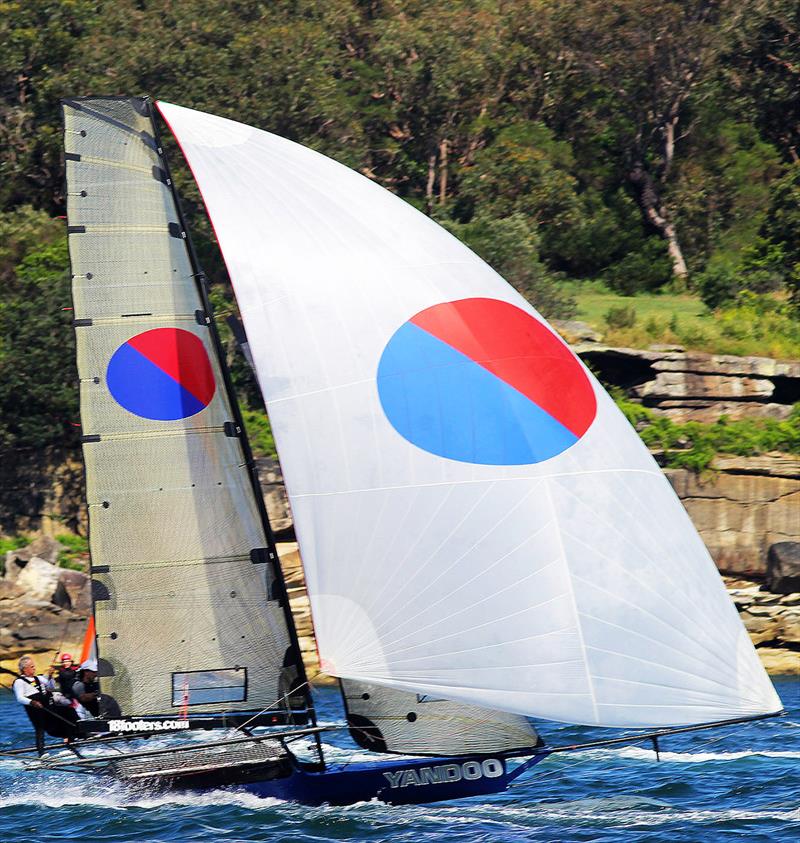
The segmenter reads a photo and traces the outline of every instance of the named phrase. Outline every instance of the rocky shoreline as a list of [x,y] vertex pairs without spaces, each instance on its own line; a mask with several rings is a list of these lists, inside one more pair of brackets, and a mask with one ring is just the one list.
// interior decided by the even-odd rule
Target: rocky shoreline
[[[41,566],[53,564],[41,559],[35,566],[38,575],[20,576],[25,569],[0,580],[0,665],[8,670],[16,670],[16,660],[23,654],[33,654],[39,667],[44,669],[58,651],[79,653],[88,618],[88,578],[83,575],[84,583],[81,590],[74,592],[75,603],[66,603],[56,580],[51,600],[43,599],[41,588],[53,572]],[[758,582],[725,576],[725,583],[766,669],[774,675],[800,675],[800,592],[783,595],[768,591]],[[317,685],[335,681],[320,671],[307,591],[297,544],[292,541],[278,544],[279,555],[307,673]],[[16,565],[14,551],[7,554],[7,568]],[[69,576],[80,573],[52,567]],[[72,576],[74,583],[81,580]]]
[[[795,545],[797,573],[800,578],[800,459],[797,455],[770,453],[757,456],[717,456],[711,473],[699,475],[683,469],[665,469],[665,473],[681,499],[722,574],[766,668],[773,673],[800,674],[800,585],[778,586],[769,579],[768,562],[776,547]],[[59,650],[79,651],[91,602],[90,585],[86,574],[57,567],[58,549],[46,534],[63,530],[65,525],[78,532],[85,532],[85,512],[80,501],[80,464],[60,454],[46,454],[33,478],[26,476],[12,459],[0,466],[0,530],[41,535],[30,549],[8,552],[4,576],[0,580],[0,664],[8,668],[24,652],[32,652],[45,661]],[[694,420],[712,422],[725,415],[731,418],[786,418],[800,398],[800,363],[688,352],[676,347],[655,347],[645,350],[607,347],[582,323],[565,323],[557,327],[605,382],[624,390],[628,397],[675,421]],[[289,541],[280,545],[280,554],[310,676],[318,674],[318,666],[308,599],[296,545]],[[293,524],[278,462],[263,457],[257,463],[272,526],[279,538],[293,539]]]
[[[45,670],[59,651],[79,655],[88,619],[91,598],[89,578],[85,574],[61,568],[27,550],[7,552],[5,576],[0,579],[0,667],[16,673],[16,661],[22,654],[32,654],[41,670]],[[800,675],[800,593],[780,594],[766,590],[764,585],[754,581],[724,576],[725,583],[766,669],[773,675]],[[281,542],[277,546],[307,674],[315,684],[327,684],[336,681],[321,672],[310,611],[310,605],[297,543]],[[39,539],[33,547],[53,558],[58,554],[57,542]],[[11,677],[5,673],[0,683],[8,687]],[[65,579],[70,582],[69,590],[64,584]],[[51,588],[49,599],[45,592]]]

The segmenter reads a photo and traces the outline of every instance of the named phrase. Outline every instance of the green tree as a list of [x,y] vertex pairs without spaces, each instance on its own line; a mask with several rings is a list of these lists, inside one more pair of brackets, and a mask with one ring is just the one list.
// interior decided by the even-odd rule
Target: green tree
[[519,212],[501,219],[489,216],[476,215],[469,223],[460,224],[444,219],[443,223],[448,229],[466,243],[510,283],[547,318],[568,318],[575,314],[575,301],[558,287],[558,278],[538,258],[538,237],[528,218]]
[[73,59],[80,56],[82,40],[90,21],[97,13],[97,4],[83,0],[55,3],[45,0],[9,1],[0,4],[0,145],[3,151],[0,160],[0,210],[30,203],[52,211],[61,201],[61,170],[59,98],[63,95],[61,84]]
[[800,227],[800,163],[795,163],[784,176],[772,185],[770,205],[757,242],[745,255],[744,270],[751,273],[759,273],[759,277],[776,275],[783,280],[794,303],[800,306]]
[[740,16],[735,5],[727,0],[696,0],[692,2],[655,2],[651,0],[585,0],[562,6],[557,16],[568,59],[565,63],[562,82],[567,120],[585,141],[591,135],[611,138],[606,151],[615,156],[635,195],[645,220],[666,242],[675,277],[686,278],[688,270],[676,223],[676,209],[668,197],[679,147],[693,120],[692,105],[709,90],[702,85]]
[[71,324],[71,303],[66,238],[63,233],[58,240],[29,251],[16,267],[12,277],[0,295],[0,450],[25,448],[38,449],[53,445],[75,445],[78,440],[78,394],[74,355],[74,339]]

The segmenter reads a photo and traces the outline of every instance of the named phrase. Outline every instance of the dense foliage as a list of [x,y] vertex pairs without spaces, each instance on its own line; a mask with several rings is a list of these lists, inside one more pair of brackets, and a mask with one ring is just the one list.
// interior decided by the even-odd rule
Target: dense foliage
[[781,421],[771,418],[730,420],[724,416],[714,423],[685,422],[677,423],[663,416],[657,416],[646,408],[618,396],[617,403],[630,421],[637,429],[642,439],[651,449],[663,452],[663,461],[666,466],[686,468],[696,472],[702,472],[713,468],[714,457],[718,454],[753,456],[772,451],[800,454],[800,404],[795,405],[788,419]]
[[[576,306],[563,281],[592,278],[621,294],[695,290],[717,314],[713,336],[735,348],[742,325],[792,339],[800,297],[800,6],[793,0],[450,0],[438,3],[405,0],[238,0],[234,2],[145,0],[0,0],[0,450],[74,442],[76,417],[65,244],[51,218],[64,213],[59,97],[88,95],[146,94],[255,124],[316,148],[365,174],[430,214],[487,259],[546,315],[569,317]],[[195,188],[183,169],[175,167],[200,252],[213,282],[217,310],[233,309],[226,278]],[[645,321],[619,308],[607,318],[612,329],[685,342],[693,338],[673,320]],[[240,360],[233,375],[255,406],[255,388]]]

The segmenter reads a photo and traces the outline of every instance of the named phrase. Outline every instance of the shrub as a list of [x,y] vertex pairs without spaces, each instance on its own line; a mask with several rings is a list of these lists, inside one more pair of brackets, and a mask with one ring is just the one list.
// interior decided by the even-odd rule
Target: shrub
[[[708,424],[696,422],[676,423],[665,417],[650,416],[647,425],[639,428],[641,438],[649,447],[664,450],[666,466],[686,468],[698,472],[709,470],[716,454],[725,453],[749,456],[775,450],[795,454],[800,453],[800,404],[796,404],[789,418],[783,421],[767,418],[730,421],[724,416],[714,423]],[[623,403],[620,407],[630,419],[630,413]]]
[[269,420],[264,411],[252,410],[242,408],[242,414],[251,448],[256,457],[270,457],[277,460],[277,452]]
[[58,566],[61,567],[76,570],[85,570],[89,551],[88,540],[84,537],[69,533],[62,533],[55,536],[55,539],[67,548],[60,552],[57,562]]
[[604,314],[604,320],[610,329],[622,329],[634,327],[637,318],[635,308],[631,306],[620,305],[622,306],[612,307]]
[[655,237],[649,237],[640,250],[628,254],[604,273],[604,279],[610,288],[623,295],[633,295],[638,292],[651,291],[663,286],[672,280],[672,267],[663,241]]
[[656,318],[651,315],[647,320],[644,326],[644,329],[649,336],[654,338],[662,335],[663,329]]
[[725,265],[710,267],[696,278],[696,284],[701,299],[710,310],[714,310],[734,300],[742,288],[740,272],[733,267]]

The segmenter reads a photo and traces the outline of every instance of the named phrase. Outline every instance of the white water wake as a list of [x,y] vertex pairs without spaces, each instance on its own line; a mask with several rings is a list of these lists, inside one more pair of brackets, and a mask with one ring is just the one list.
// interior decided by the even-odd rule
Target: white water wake
[[245,792],[235,792],[221,789],[195,793],[183,792],[146,793],[126,789],[122,785],[93,782],[87,787],[86,782],[65,782],[60,778],[43,780],[17,789],[12,793],[0,795],[0,810],[17,806],[35,806],[53,808],[78,807],[92,807],[109,810],[150,809],[172,806],[203,807],[239,807],[251,810],[261,810],[287,804],[280,799],[269,797],[261,797]]
[[[661,750],[660,755],[661,761],[681,763],[730,762],[748,758],[767,758],[800,759],[800,751],[783,751],[753,750],[749,749],[739,751],[697,752],[673,752]],[[602,749],[582,751],[567,754],[567,757],[591,759],[609,758],[652,761],[655,757],[655,752],[651,747],[637,746],[630,746],[618,749]]]

